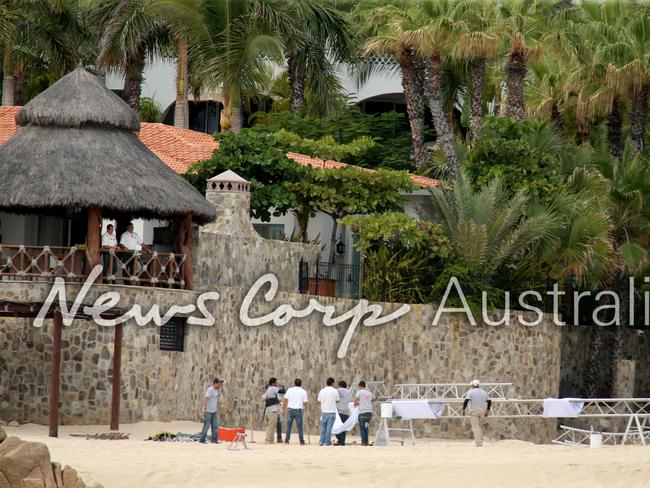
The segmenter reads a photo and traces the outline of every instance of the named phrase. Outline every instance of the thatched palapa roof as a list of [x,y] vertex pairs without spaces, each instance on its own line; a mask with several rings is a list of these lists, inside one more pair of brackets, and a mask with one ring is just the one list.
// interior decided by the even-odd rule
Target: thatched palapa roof
[[29,102],[16,116],[17,123],[23,127],[0,148],[0,210],[21,213],[53,212],[70,209],[102,208],[103,214],[124,213],[140,217],[172,218],[191,214],[196,222],[205,223],[215,219],[215,209],[196,189],[175,173],[140,141],[135,133],[139,128],[139,119],[126,104],[95,77],[82,68],[77,68]]

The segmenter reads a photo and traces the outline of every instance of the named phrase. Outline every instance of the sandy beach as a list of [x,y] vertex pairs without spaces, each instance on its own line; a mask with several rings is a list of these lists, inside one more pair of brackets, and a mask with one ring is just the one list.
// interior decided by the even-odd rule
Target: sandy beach
[[47,437],[47,427],[31,424],[6,429],[9,435],[16,435],[26,440],[42,442],[49,447],[53,461],[74,467],[87,483],[99,482],[106,488],[215,487],[331,487],[336,486],[409,488],[474,486],[523,488],[572,487],[646,487],[650,481],[650,447],[634,446],[606,446],[600,449],[551,445],[538,445],[517,441],[487,442],[483,448],[474,448],[472,441],[444,441],[419,439],[416,446],[364,447],[353,445],[342,447],[319,447],[315,436],[311,436],[312,445],[301,446],[297,444],[265,446],[262,432],[255,432],[251,451],[228,451],[226,444],[213,445],[143,441],[146,437],[160,430],[176,432],[196,432],[201,428],[198,423],[182,421],[169,423],[149,422],[122,425],[121,432],[132,434],[128,441],[89,440],[70,436],[70,434],[108,432],[107,426],[61,426],[58,440]]

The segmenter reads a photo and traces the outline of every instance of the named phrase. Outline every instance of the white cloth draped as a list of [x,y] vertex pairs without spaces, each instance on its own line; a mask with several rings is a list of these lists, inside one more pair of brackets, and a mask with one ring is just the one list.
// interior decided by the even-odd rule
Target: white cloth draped
[[421,400],[393,400],[392,403],[394,416],[407,420],[412,419],[438,419],[443,411],[444,405],[441,403],[430,403],[427,399]]
[[349,405],[350,411],[351,413],[348,419],[344,422],[342,422],[337,411],[334,424],[332,431],[333,434],[339,434],[343,432],[347,432],[351,431],[358,421],[359,412],[359,408],[354,406],[354,402],[350,402]]
[[560,399],[548,398],[544,400],[543,417],[562,418],[574,418],[579,416],[584,406],[584,402],[578,399],[566,398]]

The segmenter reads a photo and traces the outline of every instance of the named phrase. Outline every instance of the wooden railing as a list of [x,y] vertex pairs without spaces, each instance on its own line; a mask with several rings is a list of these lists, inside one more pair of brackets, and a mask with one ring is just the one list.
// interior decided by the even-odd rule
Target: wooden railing
[[[11,280],[52,281],[59,276],[69,282],[84,282],[90,271],[85,249],[74,247],[17,245],[0,245],[0,280]],[[173,288],[184,288],[184,268],[186,264],[185,255],[170,253],[115,250],[101,252],[104,269],[103,282],[111,283]]]

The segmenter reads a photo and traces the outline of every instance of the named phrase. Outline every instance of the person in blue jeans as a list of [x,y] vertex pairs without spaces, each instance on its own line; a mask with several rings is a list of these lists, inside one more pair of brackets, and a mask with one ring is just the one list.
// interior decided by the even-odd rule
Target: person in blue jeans
[[284,397],[284,401],[286,402],[288,411],[287,420],[287,430],[285,440],[287,444],[290,442],[291,432],[294,421],[296,422],[297,426],[300,444],[305,445],[304,439],[303,420],[304,407],[308,402],[307,392],[302,387],[302,383],[301,379],[297,378],[294,381],[294,386],[288,389]]
[[333,386],[336,379],[329,377],[326,382],[326,387],[320,391],[318,397],[321,407],[321,425],[319,446],[331,446],[332,444],[331,440],[332,430],[337,413],[337,403],[340,399],[339,393]]
[[372,402],[373,396],[371,392],[366,389],[366,385],[364,381],[360,381],[358,385],[358,392],[355,394],[354,405],[359,408],[359,418],[358,420],[360,429],[361,443],[364,446],[369,446],[369,437],[368,433],[369,429],[369,425],[372,418]]
[[220,394],[220,389],[223,381],[218,378],[214,378],[213,385],[207,389],[203,399],[203,406],[202,410],[204,415],[203,426],[200,437],[200,442],[205,444],[208,430],[211,427],[211,443],[218,443],[218,406]]

